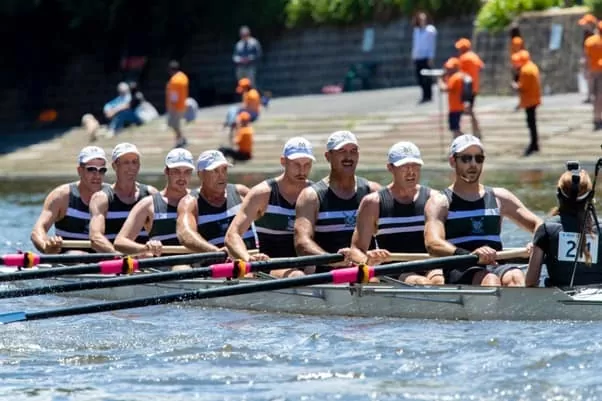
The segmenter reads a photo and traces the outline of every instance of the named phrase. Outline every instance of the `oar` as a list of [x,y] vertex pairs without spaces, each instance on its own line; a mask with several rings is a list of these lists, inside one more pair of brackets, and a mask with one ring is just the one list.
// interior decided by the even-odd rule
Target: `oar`
[[21,267],[27,268],[35,266],[42,263],[48,263],[52,264],[59,263],[92,263],[106,260],[119,258],[121,254],[107,253],[73,254],[53,254],[49,255],[43,254],[37,254],[30,252],[23,252],[25,253],[13,254],[7,254],[0,257],[0,263],[6,266]]
[[296,287],[333,283],[333,284],[354,283],[368,283],[372,277],[383,275],[394,274],[438,268],[448,268],[474,265],[479,260],[477,255],[462,255],[430,259],[422,261],[404,262],[374,267],[363,265],[355,267],[337,269],[329,272],[310,275],[299,277],[271,280],[249,284],[229,285],[211,289],[177,293],[153,297],[139,298],[80,306],[54,309],[36,312],[27,312],[23,311],[0,314],[0,323],[5,324],[16,322],[111,311],[154,305],[166,304],[194,300],[247,294],[259,292],[279,290]]
[[129,257],[114,260],[104,261],[98,263],[56,268],[49,268],[0,274],[0,282],[15,281],[53,277],[64,275],[87,274],[130,274],[142,268],[149,268],[204,262],[223,261],[227,256],[226,252],[214,252],[210,253],[201,253],[170,256],[141,259],[136,259]]
[[211,277],[212,278],[242,278],[248,272],[271,271],[269,270],[315,265],[333,263],[343,260],[343,256],[339,254],[325,254],[327,255],[306,256],[248,263],[238,261],[180,271],[143,274],[131,276],[84,281],[69,283],[36,287],[9,290],[0,292],[0,299],[31,296],[35,295],[54,294],[94,289],[120,287],[169,281]]
[[[92,247],[90,241],[84,240],[63,240],[63,248],[76,249],[88,249]],[[182,254],[186,254],[195,253],[195,251],[189,249],[183,246],[162,246],[162,253],[167,255]],[[249,250],[249,254],[253,255],[257,253],[257,250]]]
[[[514,259],[524,260],[529,258],[529,253],[526,248],[509,248],[509,249],[497,252],[496,260],[516,260]],[[434,257],[426,253],[392,253],[388,261],[413,261],[429,259]]]

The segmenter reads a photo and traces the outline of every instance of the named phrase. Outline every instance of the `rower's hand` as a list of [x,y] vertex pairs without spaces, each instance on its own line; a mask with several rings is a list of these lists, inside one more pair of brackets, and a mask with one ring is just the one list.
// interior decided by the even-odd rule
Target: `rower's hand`
[[62,249],[63,241],[62,237],[58,236],[49,236],[45,242],[44,243],[43,252],[47,254],[56,254],[60,253],[61,249]]
[[532,253],[533,248],[533,244],[534,243],[530,242],[526,244],[525,247],[526,250],[529,255]]
[[476,249],[472,253],[479,256],[478,264],[483,265],[497,265],[496,257],[497,255],[497,251],[490,247],[486,246],[481,247]]
[[351,259],[351,248],[347,247],[346,248],[342,248],[337,251],[337,253],[342,255],[344,256],[344,260],[336,263],[330,264],[330,266],[337,267],[345,267],[350,266],[353,262]]
[[263,253],[256,253],[258,254],[250,255],[249,260],[249,262],[264,261],[266,261],[270,259],[271,258],[267,255]]
[[161,256],[162,252],[162,245],[161,241],[155,240],[151,240],[145,243],[145,251],[153,255],[154,256]]
[[389,251],[385,249],[374,249],[372,250],[367,250],[366,254],[368,258],[366,262],[367,265],[378,265],[388,260],[391,256]]

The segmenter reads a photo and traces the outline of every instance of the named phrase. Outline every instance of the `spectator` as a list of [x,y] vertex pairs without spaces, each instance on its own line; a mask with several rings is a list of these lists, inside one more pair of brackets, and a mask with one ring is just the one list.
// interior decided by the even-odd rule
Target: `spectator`
[[131,98],[130,86],[124,82],[119,83],[117,88],[118,96],[104,105],[103,110],[105,117],[110,120],[109,129],[106,136],[108,137],[112,137],[120,130],[128,124],[135,124],[139,125],[143,123],[130,106]]
[[592,82],[593,96],[594,100],[593,107],[593,118],[594,130],[598,130],[602,129],[602,35],[601,37],[602,22],[598,22],[598,32],[586,39],[584,45],[584,52],[586,57],[588,69]]
[[[585,14],[577,23],[582,27],[583,31],[583,45],[585,45],[585,41],[590,37],[594,35],[597,23],[598,22],[595,16],[591,14]],[[585,54],[580,58],[580,63],[582,67],[584,79],[586,80],[588,93],[584,103],[591,103],[593,95],[592,84],[592,80]]]
[[541,90],[539,69],[536,64],[531,61],[529,54],[525,49],[516,53],[512,56],[512,60],[518,72],[519,77],[517,82],[512,82],[512,87],[519,92],[520,102],[520,107],[525,109],[527,123],[530,133],[531,140],[529,146],[525,149],[524,156],[528,156],[540,150],[538,141],[538,137],[536,121],[536,109],[541,103]]
[[256,121],[260,114],[262,101],[259,93],[253,86],[251,82],[248,78],[243,78],[239,80],[236,92],[242,95],[242,106],[234,106],[229,109],[224,126],[230,127],[230,132],[229,136],[231,141],[236,122],[236,116],[244,111],[249,113],[251,122]]
[[253,128],[251,125],[251,115],[247,112],[243,110],[236,118],[236,122],[237,130],[235,140],[236,148],[226,147],[222,147],[218,150],[223,153],[225,157],[228,157],[235,161],[246,161],[252,159],[252,152],[254,132]]
[[424,103],[432,101],[432,79],[428,76],[424,76],[420,73],[422,69],[430,69],[432,68],[435,55],[437,30],[432,24],[428,23],[428,16],[423,12],[419,12],[414,19],[414,23],[412,47],[412,58],[415,68],[416,79],[422,90],[422,98],[419,103]]
[[176,137],[175,147],[185,147],[187,144],[187,140],[182,133],[181,124],[186,108],[186,102],[189,92],[189,78],[180,69],[180,64],[176,61],[170,61],[168,68],[170,79],[167,84],[166,89],[166,99],[167,121],[168,126],[174,130]]
[[240,39],[234,47],[233,58],[236,68],[236,76],[237,80],[244,78],[248,78],[252,85],[256,86],[256,65],[262,54],[261,46],[258,40],[251,36],[250,28],[246,26],[242,26],[239,31],[240,35]]
[[481,140],[481,133],[479,124],[474,110],[475,100],[480,88],[480,72],[484,67],[484,63],[480,57],[471,49],[471,41],[465,38],[462,38],[455,43],[455,46],[459,53],[458,57],[460,64],[460,71],[470,76],[472,81],[472,92],[469,97],[467,111],[471,118],[472,130],[472,134]]
[[463,94],[465,78],[465,74],[460,71],[460,62],[458,58],[452,57],[444,63],[445,75],[439,79],[439,87],[442,92],[448,92],[448,119],[449,129],[453,134],[455,139],[463,134],[460,126],[462,114],[465,110]]
[[139,90],[136,82],[131,82],[129,83],[131,94],[130,109],[134,111],[142,123],[146,123],[158,117],[158,113],[155,107],[149,102],[145,99],[143,94]]

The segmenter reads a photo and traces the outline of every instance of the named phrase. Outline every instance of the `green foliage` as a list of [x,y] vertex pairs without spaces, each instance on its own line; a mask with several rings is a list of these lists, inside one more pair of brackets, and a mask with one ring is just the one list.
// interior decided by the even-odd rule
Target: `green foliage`
[[420,10],[425,11],[435,17],[451,17],[472,15],[481,7],[481,0],[289,0],[286,9],[287,18],[286,22],[288,27],[301,26],[312,24],[347,24],[370,21],[386,22],[403,15],[409,16]]
[[479,30],[486,30],[492,32],[500,31],[507,27],[512,21],[516,17],[522,12],[531,11],[539,11],[563,5],[565,1],[559,0],[488,0],[480,10],[477,16],[476,25]]
[[584,5],[588,7],[592,13],[593,14],[598,18],[602,18],[602,0],[584,0]]

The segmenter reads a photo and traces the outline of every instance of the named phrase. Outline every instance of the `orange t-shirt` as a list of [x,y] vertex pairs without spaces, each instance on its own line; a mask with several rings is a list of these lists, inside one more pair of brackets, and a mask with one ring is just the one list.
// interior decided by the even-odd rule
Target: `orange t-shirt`
[[540,77],[539,70],[536,64],[531,61],[529,61],[520,68],[518,83],[520,98],[520,108],[526,108],[540,105],[541,101],[541,96]]
[[602,37],[598,34],[597,34],[590,37],[585,41],[584,46],[584,52],[587,57],[590,71],[598,72],[602,71]]
[[478,93],[480,85],[479,75],[481,70],[484,66],[483,62],[477,54],[472,51],[468,51],[459,57],[460,65],[460,70],[465,73],[469,75],[472,79],[473,85],[472,84],[474,94]]
[[186,109],[186,100],[189,94],[189,82],[188,77],[181,71],[173,75],[168,82],[166,88],[166,110],[174,110],[180,112],[184,112]]
[[260,96],[257,90],[251,89],[243,94],[243,104],[245,109],[258,113],[260,112],[261,100]]
[[464,79],[463,73],[458,71],[452,75],[447,79],[448,99],[448,106],[450,112],[464,112],[464,104],[462,100],[463,83]]
[[250,155],[252,154],[253,142],[254,131],[252,126],[245,126],[239,128],[236,134],[235,142],[238,146],[238,150],[241,152],[247,153]]

